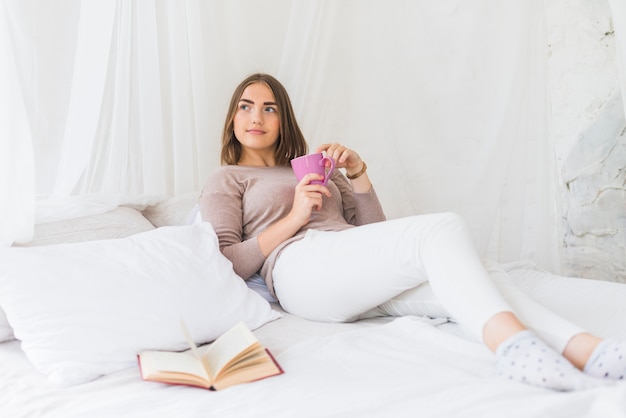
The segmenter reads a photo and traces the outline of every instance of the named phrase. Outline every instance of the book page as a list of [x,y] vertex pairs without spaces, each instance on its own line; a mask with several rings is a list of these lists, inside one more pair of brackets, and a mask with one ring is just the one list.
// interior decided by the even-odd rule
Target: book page
[[239,323],[217,339],[209,347],[204,355],[213,376],[217,375],[219,371],[235,357],[252,345],[256,343],[257,339],[254,335],[243,323]]
[[175,372],[199,376],[210,382],[210,379],[201,362],[188,352],[176,352],[146,351],[139,354],[140,358],[142,374],[147,377],[156,376],[163,372]]
[[214,384],[214,387],[218,390],[236,384],[258,380],[263,378],[280,374],[283,372],[279,365],[273,359],[266,350],[262,350],[248,357],[248,361],[242,363],[248,363],[247,366],[240,366],[239,363],[222,371],[223,374],[220,374]]
[[184,336],[187,342],[191,349],[192,354],[197,358],[200,360],[201,359],[201,355],[199,350],[193,339],[189,330],[184,321],[181,319],[180,321],[180,325]]

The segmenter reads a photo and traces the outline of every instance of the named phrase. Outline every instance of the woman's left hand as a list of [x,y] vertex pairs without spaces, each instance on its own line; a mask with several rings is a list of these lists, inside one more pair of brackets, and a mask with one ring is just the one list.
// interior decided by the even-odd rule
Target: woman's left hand
[[317,148],[316,152],[325,152],[326,156],[331,157],[335,160],[336,168],[345,168],[348,172],[357,171],[361,168],[363,163],[360,156],[354,151],[338,143],[334,143],[332,144],[322,144]]
[[371,189],[372,185],[366,172],[367,167],[359,155],[354,151],[340,144],[334,143],[332,144],[323,144],[318,147],[316,152],[325,152],[327,156],[331,157],[335,160],[336,168],[344,168],[352,186],[352,190],[356,193],[368,193]]

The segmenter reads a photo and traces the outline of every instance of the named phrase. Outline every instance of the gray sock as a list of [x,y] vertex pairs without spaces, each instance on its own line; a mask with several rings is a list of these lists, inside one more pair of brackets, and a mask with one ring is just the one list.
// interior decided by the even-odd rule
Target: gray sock
[[584,368],[584,372],[596,377],[614,380],[624,380],[626,376],[626,342],[612,339],[605,339],[599,343],[592,353]]
[[503,378],[553,390],[566,391],[595,387],[605,384],[602,380],[584,374],[574,366],[570,362],[540,339],[530,330],[525,330],[514,335],[501,344],[496,351],[496,368],[499,375]]

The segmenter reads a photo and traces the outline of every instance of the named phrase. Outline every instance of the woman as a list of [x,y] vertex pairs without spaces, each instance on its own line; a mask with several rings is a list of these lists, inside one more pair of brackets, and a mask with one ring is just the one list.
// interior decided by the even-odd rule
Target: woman
[[519,292],[508,290],[506,300],[481,263],[462,220],[453,213],[432,214],[387,221],[367,173],[367,166],[356,152],[340,144],[324,144],[316,149],[335,159],[337,168],[345,169],[345,176],[337,169],[326,186],[309,182],[323,179],[319,174],[309,174],[298,182],[290,167],[290,160],[307,153],[307,144],[298,125],[286,90],[274,77],[264,74],[254,74],[243,81],[233,93],[222,137],[222,166],[209,177],[200,200],[202,219],[212,224],[218,236],[222,253],[232,261],[236,273],[246,280],[259,271],[285,311],[316,321],[350,321],[403,292],[410,296],[412,290],[429,281],[437,298],[455,320],[473,332],[495,354],[498,373],[506,378],[557,390],[570,390],[597,386],[611,379],[622,379],[626,371],[626,362],[621,355],[625,346],[617,340],[602,340],[537,305]]

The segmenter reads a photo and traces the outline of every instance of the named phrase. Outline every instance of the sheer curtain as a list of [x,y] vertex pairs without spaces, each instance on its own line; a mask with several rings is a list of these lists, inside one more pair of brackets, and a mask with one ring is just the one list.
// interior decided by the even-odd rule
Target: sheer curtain
[[97,193],[172,194],[197,188],[195,161],[197,135],[205,134],[193,112],[202,112],[206,99],[195,100],[195,91],[203,91],[202,81],[204,68],[201,56],[198,13],[193,10],[196,2],[162,4],[160,16],[155,1],[139,1],[119,0],[115,2],[86,2],[81,5],[81,11],[70,110],[64,139],[62,160],[56,179],[53,196]]
[[485,256],[504,261],[530,259],[547,268],[558,269],[554,170],[548,132],[544,9],[542,2],[451,1],[437,2],[396,1],[392,2],[297,2],[293,5],[279,74],[291,91],[305,131],[311,144],[340,140],[356,148],[369,163],[370,171],[390,217],[449,210],[456,211],[468,219],[478,245]]
[[[500,261],[530,259],[551,270],[558,271],[558,232],[552,145],[549,140],[546,56],[545,11],[543,1],[445,0],[436,2],[423,0],[273,0],[268,3],[251,0],[108,0],[94,1],[64,0],[60,13],[75,32],[57,58],[73,63],[70,72],[59,72],[57,83],[67,86],[68,96],[40,110],[62,109],[63,128],[44,137],[37,128],[33,140],[37,167],[55,167],[43,178],[37,177],[37,196],[50,199],[103,195],[177,195],[200,190],[205,177],[219,164],[219,139],[231,91],[244,76],[257,71],[273,73],[287,86],[311,149],[324,142],[339,141],[357,150],[368,163],[370,173],[389,218],[436,211],[455,211],[466,217],[482,254]],[[6,4],[32,11],[36,0],[3,0]],[[32,198],[32,187],[4,193]],[[18,68],[31,68],[25,57],[16,57]],[[40,150],[48,147],[56,150],[47,159]],[[32,92],[21,89],[20,94],[26,104]],[[23,128],[39,126],[37,121],[27,120]],[[32,168],[25,167],[23,175],[32,177]],[[13,26],[3,30],[13,33],[20,32]],[[16,50],[15,40],[4,45]]]
[[34,117],[36,104],[33,99],[34,85],[33,63],[34,55],[32,43],[25,33],[19,29],[22,18],[18,9],[10,3],[1,3],[0,9],[0,72],[0,155],[0,245],[6,246],[16,242],[26,242],[32,237],[35,209],[35,178],[31,128],[35,123]]

